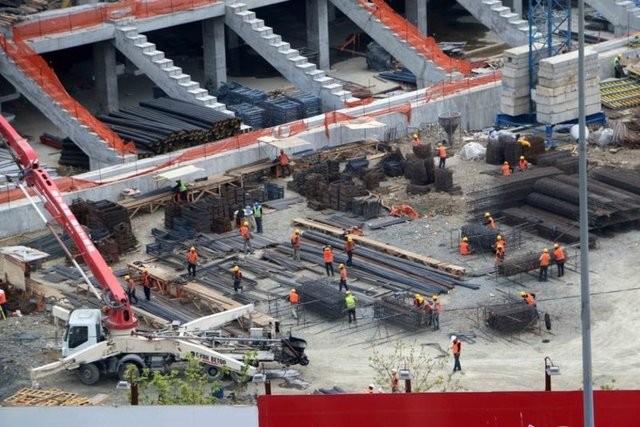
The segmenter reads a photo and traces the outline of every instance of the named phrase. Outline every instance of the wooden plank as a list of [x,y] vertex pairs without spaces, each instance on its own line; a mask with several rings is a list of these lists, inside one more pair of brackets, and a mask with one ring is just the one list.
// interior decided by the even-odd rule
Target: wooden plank
[[[400,248],[362,236],[352,235],[353,239],[364,246],[396,256],[414,261],[460,277],[466,275],[466,268],[451,264],[426,256]],[[324,224],[308,219],[297,218],[292,221],[295,225],[317,230],[329,234],[336,236],[342,236],[344,232],[343,229]]]

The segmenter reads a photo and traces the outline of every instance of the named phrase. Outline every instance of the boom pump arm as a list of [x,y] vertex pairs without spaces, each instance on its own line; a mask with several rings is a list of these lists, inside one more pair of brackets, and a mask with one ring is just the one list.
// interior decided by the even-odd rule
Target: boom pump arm
[[[55,221],[71,236],[83,259],[102,288],[102,299],[108,307],[108,317],[104,322],[106,329],[126,333],[134,329],[137,325],[137,320],[133,314],[128,298],[122,286],[71,211],[63,199],[59,189],[47,171],[40,167],[37,154],[24,138],[0,115],[0,130],[18,166],[21,170],[21,178],[44,202],[44,207]],[[17,183],[27,198],[36,206],[23,185]],[[38,210],[46,225],[51,229],[51,225]]]

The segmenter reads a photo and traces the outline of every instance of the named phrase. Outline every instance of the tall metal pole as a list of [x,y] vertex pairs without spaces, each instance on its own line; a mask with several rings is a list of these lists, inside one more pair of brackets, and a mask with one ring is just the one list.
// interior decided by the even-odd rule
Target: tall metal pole
[[594,427],[592,375],[591,338],[590,303],[589,266],[589,254],[587,196],[587,155],[586,134],[585,85],[584,49],[584,0],[579,0],[578,22],[579,26],[578,78],[578,91],[579,139],[578,143],[579,153],[579,175],[580,250],[581,304],[582,338],[583,389],[583,414],[585,427]]

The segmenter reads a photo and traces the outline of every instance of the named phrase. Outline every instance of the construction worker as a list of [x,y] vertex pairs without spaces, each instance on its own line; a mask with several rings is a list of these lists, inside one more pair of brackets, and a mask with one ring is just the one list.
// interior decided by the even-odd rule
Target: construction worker
[[563,249],[558,243],[554,243],[554,259],[556,263],[557,267],[558,277],[562,277],[564,274],[564,265],[566,258]]
[[502,166],[501,171],[502,176],[507,176],[511,175],[511,169],[508,161],[505,161]]
[[232,269],[232,273],[234,292],[242,291],[243,287],[241,283],[242,282],[242,278],[243,276],[239,266],[235,265]]
[[242,207],[234,212],[234,217],[237,229],[241,228],[244,221],[245,210]]
[[195,247],[191,247],[187,255],[187,263],[188,277],[196,277],[196,267],[198,256]]
[[9,313],[6,307],[6,304],[7,300],[5,291],[1,288],[0,289],[0,314],[5,321],[6,319],[9,315]]
[[370,384],[366,390],[365,389],[365,393],[370,394],[374,394],[375,392],[375,386],[374,384]]
[[615,78],[624,78],[625,74],[623,66],[621,62],[622,58],[623,57],[619,54],[618,53],[615,57],[613,62],[614,66],[614,74]]
[[286,177],[290,175],[291,173],[290,164],[290,160],[287,154],[281,148],[278,158],[278,163],[281,169],[282,175],[282,176]]
[[356,318],[356,299],[355,297],[350,290],[347,290],[346,293],[345,298],[345,302],[348,314],[349,324],[350,322],[351,325],[352,321],[357,323]]
[[139,300],[138,299],[136,295],[136,288],[135,283],[132,278],[128,275],[127,274],[124,278],[126,285],[126,290],[129,300],[132,304],[137,304]]
[[345,251],[347,254],[347,258],[346,265],[348,266],[352,266],[352,260],[353,252],[356,246],[352,236],[348,235],[346,239],[345,246]]
[[551,261],[551,257],[550,257],[548,248],[544,248],[542,253],[539,259],[540,265],[539,277],[539,281],[547,281],[548,266],[550,265]]
[[248,222],[249,223],[249,227],[251,231],[255,231],[257,229],[256,222],[254,216],[253,208],[249,205],[246,205],[244,209],[244,221]]
[[461,371],[460,357],[461,351],[461,342],[458,338],[458,337],[454,335],[452,336],[451,337],[451,348],[454,358],[454,363],[453,372],[460,371]]
[[426,300],[425,299],[424,310],[424,315],[423,320],[426,320],[426,325],[431,327],[432,323],[433,307],[432,301]]
[[535,294],[529,293],[521,290],[520,295],[526,304],[536,306],[537,302],[536,304]]
[[490,229],[495,229],[496,227],[495,221],[494,220],[492,216],[489,212],[485,212],[484,217],[485,220],[484,224]]
[[521,137],[520,134],[516,134],[515,136],[516,142],[522,146],[524,148],[530,148],[531,146],[531,144],[529,140],[524,136]]
[[433,330],[439,330],[439,317],[442,311],[442,306],[439,300],[437,295],[433,295],[432,298],[433,302],[432,313],[432,322]]
[[142,278],[143,289],[146,301],[150,301],[151,297],[151,278],[148,269],[144,268]]
[[419,294],[415,294],[413,305],[418,308],[422,308],[425,302],[425,301],[423,296]]
[[350,290],[349,289],[347,285],[347,270],[344,264],[340,263],[339,266],[340,277],[339,286],[339,291],[343,291],[342,290],[343,285],[346,291]]
[[396,368],[395,370],[395,368],[391,370],[391,392],[394,393],[400,393],[400,378]]
[[179,203],[182,202],[187,202],[188,200],[188,186],[180,180],[178,180],[177,179],[175,187],[174,185],[175,197],[175,201]]
[[324,247],[323,252],[323,258],[327,275],[328,276],[334,276],[333,261],[333,252],[331,246],[328,245]]
[[296,229],[291,237],[291,244],[293,248],[293,259],[296,261],[300,261],[300,257],[301,237],[301,233],[299,229]]
[[503,263],[505,258],[505,250],[504,246],[499,246],[495,248],[495,254],[496,256],[495,261],[496,267]]
[[420,141],[419,136],[417,133],[414,133],[412,136],[412,142],[413,146],[417,146],[420,145]]
[[522,172],[528,170],[529,164],[527,160],[526,160],[524,156],[520,156],[518,166],[518,170]]
[[256,230],[258,234],[263,234],[262,215],[263,215],[262,208],[261,204],[257,201],[254,203],[253,212],[253,216],[255,220],[256,224]]
[[437,154],[439,159],[439,163],[438,168],[445,168],[445,165],[447,156],[447,152],[446,148],[443,143],[438,143],[437,150]]
[[248,221],[244,221],[242,226],[240,229],[240,233],[242,237],[244,245],[243,248],[245,255],[250,252],[251,253],[255,252],[254,251],[252,247],[251,241],[252,237],[250,228],[249,227],[249,223]]
[[496,241],[493,246],[494,250],[495,251],[502,247],[503,251],[506,251],[506,242],[501,235],[497,235],[496,237]]
[[469,255],[473,254],[473,250],[471,248],[469,244],[468,239],[465,235],[461,241],[459,247],[460,256],[461,255]]
[[300,297],[295,288],[291,288],[288,298],[288,299],[291,304],[292,312],[292,314],[295,319],[298,319],[298,306],[300,301]]

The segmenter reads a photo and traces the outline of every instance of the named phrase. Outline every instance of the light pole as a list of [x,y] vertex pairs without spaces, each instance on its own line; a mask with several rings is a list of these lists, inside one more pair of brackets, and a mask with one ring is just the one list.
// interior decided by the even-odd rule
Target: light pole
[[559,366],[555,365],[549,357],[544,357],[545,371],[545,391],[552,391],[551,384],[551,376],[560,375],[560,370]]

